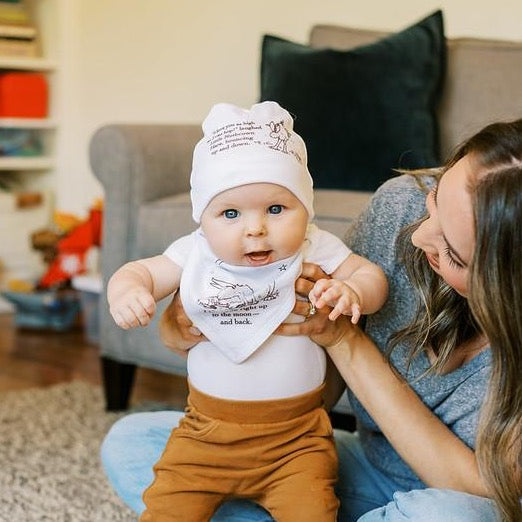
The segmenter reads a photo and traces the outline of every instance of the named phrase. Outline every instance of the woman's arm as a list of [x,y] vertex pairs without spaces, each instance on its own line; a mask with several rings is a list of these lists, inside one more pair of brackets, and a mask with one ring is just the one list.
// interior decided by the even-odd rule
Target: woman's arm
[[[487,496],[487,491],[479,473],[477,461],[474,452],[468,447],[436,416],[422,402],[412,389],[390,366],[381,353],[367,336],[343,317],[339,320],[347,325],[346,334],[330,347],[327,351],[349,387],[377,424],[392,446],[429,487],[454,489],[477,495]],[[323,335],[311,336],[319,344]]]
[[[351,324],[344,315],[333,322],[328,320],[328,310],[322,309],[303,323],[284,324],[277,332],[284,335],[308,335],[325,349],[347,384],[401,457],[429,487],[453,489],[487,497],[487,491],[480,475],[475,455],[419,398],[408,384],[395,372],[375,345],[358,327]],[[309,307],[307,303],[299,300],[294,311],[303,315],[307,314]]]

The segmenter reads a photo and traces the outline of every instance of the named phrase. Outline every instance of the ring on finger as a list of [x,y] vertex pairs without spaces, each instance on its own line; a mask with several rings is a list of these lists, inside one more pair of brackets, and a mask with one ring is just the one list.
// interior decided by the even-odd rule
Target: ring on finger
[[316,314],[316,308],[310,301],[309,303],[309,310],[307,316],[308,317],[312,316]]

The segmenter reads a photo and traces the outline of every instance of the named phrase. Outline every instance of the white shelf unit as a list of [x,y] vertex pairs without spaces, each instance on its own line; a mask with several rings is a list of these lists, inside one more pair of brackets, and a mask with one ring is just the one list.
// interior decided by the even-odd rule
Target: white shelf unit
[[0,56],[0,69],[42,72],[48,72],[56,70],[56,64],[54,61],[43,58],[19,58],[3,56]]
[[[0,286],[8,280],[14,278],[31,278],[40,275],[43,267],[41,256],[30,247],[30,233],[50,225],[53,207],[53,194],[52,187],[56,166],[56,134],[59,129],[59,117],[57,89],[58,60],[61,35],[60,30],[62,2],[69,0],[24,0],[30,4],[34,23],[37,28],[40,53],[40,57],[18,57],[0,56],[0,72],[32,72],[44,74],[48,85],[48,101],[49,113],[47,118],[26,118],[0,117],[0,129],[25,129],[35,132],[42,144],[42,155],[34,156],[0,156],[0,185],[12,187],[14,192],[0,192],[0,244],[5,245],[0,251],[0,263],[4,268],[4,281],[0,280]],[[37,189],[43,196],[43,204],[33,208],[18,208],[13,204],[9,205],[10,198],[16,199],[15,191],[32,191]]]
[[[0,129],[17,129],[34,130],[42,144],[43,153],[39,156],[0,156],[0,177],[9,171],[21,181],[16,185],[24,187],[31,174],[37,172],[44,175],[46,170],[51,175],[55,165],[55,136],[58,126],[56,115],[56,82],[54,76],[58,69],[58,63],[54,58],[57,54],[59,33],[57,23],[62,0],[25,0],[32,14],[32,18],[37,30],[37,34],[41,56],[37,57],[20,57],[0,56],[0,72],[33,72],[45,74],[47,80],[49,97],[49,118],[0,118]],[[39,181],[34,182],[38,185]]]
[[7,128],[30,129],[52,129],[57,127],[56,121],[49,118],[0,118],[0,128]]
[[[28,157],[6,156],[0,157],[0,171],[38,171],[51,169],[54,165],[54,160],[52,155],[43,155],[45,156]],[[33,118],[0,118],[0,128],[9,129],[32,129],[36,131],[53,130],[57,128],[57,124],[55,120],[47,118],[43,119]]]
[[20,171],[47,170],[52,168],[54,164],[54,159],[50,156],[19,157],[14,156],[8,157],[0,157],[0,171]]

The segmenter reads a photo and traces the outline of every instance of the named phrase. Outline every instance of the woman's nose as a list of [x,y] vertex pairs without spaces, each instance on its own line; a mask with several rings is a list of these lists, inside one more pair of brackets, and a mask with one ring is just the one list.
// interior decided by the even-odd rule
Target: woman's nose
[[423,221],[415,231],[412,236],[412,243],[416,246],[426,251],[436,251],[436,236],[434,224],[432,218],[428,218],[424,221]]

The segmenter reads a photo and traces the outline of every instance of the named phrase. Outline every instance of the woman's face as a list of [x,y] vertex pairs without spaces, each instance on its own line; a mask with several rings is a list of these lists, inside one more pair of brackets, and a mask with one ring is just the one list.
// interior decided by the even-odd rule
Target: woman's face
[[412,235],[412,243],[417,247],[423,250],[432,269],[460,294],[467,298],[467,285],[470,262],[473,254],[475,238],[473,212],[471,198],[467,188],[472,175],[471,159],[468,155],[459,160],[456,164],[445,172],[436,188],[429,193],[426,200],[427,211],[429,216]]

